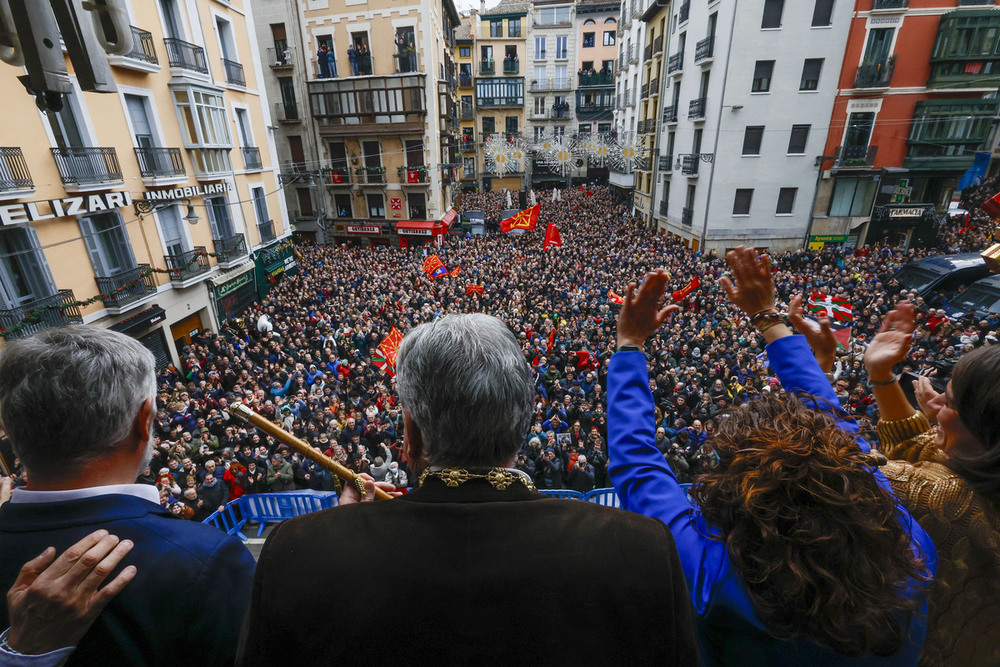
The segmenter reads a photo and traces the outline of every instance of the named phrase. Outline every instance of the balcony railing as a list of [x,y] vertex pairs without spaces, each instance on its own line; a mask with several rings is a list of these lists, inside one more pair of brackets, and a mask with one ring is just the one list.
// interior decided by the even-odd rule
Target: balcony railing
[[175,38],[165,38],[164,42],[166,47],[169,65],[202,73],[208,73],[208,69],[204,49],[194,44]]
[[640,120],[637,124],[637,130],[638,134],[650,134],[656,131],[656,124],[654,119],[646,119],[644,120]]
[[341,166],[339,167],[334,167],[324,175],[324,182],[328,185],[336,186],[341,185],[352,185],[352,177],[350,168],[345,166]]
[[660,216],[665,217],[668,215],[668,201],[661,201],[658,208]]
[[888,10],[901,9],[907,7],[909,3],[909,0],[874,0],[873,5],[873,10]]
[[[549,118],[556,120],[568,119],[570,115],[570,107],[568,103],[563,106],[556,107],[555,105],[550,109]],[[578,104],[578,111],[582,111],[581,107]]]
[[704,119],[706,110],[706,98],[699,98],[689,101],[688,119]]
[[660,88],[660,83],[659,79],[655,79],[649,83],[649,96],[655,96],[659,94]]
[[182,283],[195,277],[209,272],[211,268],[208,256],[204,246],[196,246],[192,250],[176,254],[168,253],[165,257],[171,281]]
[[[358,177],[358,182],[367,184],[382,185],[386,183],[384,167],[359,167],[355,170]],[[372,168],[372,171],[367,170]]]
[[673,164],[672,162],[673,156],[671,155],[664,155],[659,157],[658,162],[658,170],[662,172],[671,172]]
[[237,62],[223,58],[222,60],[226,75],[227,83],[245,88],[245,80],[243,66]]
[[459,75],[459,86],[465,88],[469,88],[473,86],[473,77],[471,73],[461,72]]
[[[8,309],[0,309],[0,329],[8,330],[2,336],[8,340],[23,338],[44,329],[73,323],[77,324],[82,323],[82,315],[72,290],[59,290],[51,296],[45,297]],[[32,313],[32,321],[24,322],[28,313]],[[20,327],[15,331],[11,331],[14,327]]]
[[652,54],[652,44],[649,44],[644,47],[643,54],[643,62],[647,62],[651,60]]
[[98,291],[104,296],[102,300],[106,308],[121,309],[147,296],[157,292],[157,287],[150,268],[149,264],[140,264],[133,268],[125,270],[106,277],[96,277]]
[[570,78],[555,78],[553,79],[532,80],[530,86],[530,90],[535,91],[560,90],[571,89]]
[[179,176],[183,176],[185,172],[180,148],[138,147],[134,149],[139,166],[141,176],[147,178],[167,178]]
[[481,61],[480,74],[495,74],[495,63],[492,59],[488,61]]
[[652,49],[654,55],[661,53],[663,49],[663,36],[661,35],[653,40]]
[[710,36],[696,43],[694,59],[696,63],[712,57],[714,49],[714,36]]
[[668,58],[668,62],[667,71],[668,74],[673,72],[678,71],[682,68],[683,60],[683,52],[679,52],[672,55]]
[[300,116],[297,104],[293,102],[287,103],[277,102],[274,104],[275,112],[275,118],[280,122],[294,123],[300,121]]
[[0,147],[0,192],[5,192],[30,189],[34,188],[34,183],[29,171],[21,147]]
[[430,172],[423,166],[408,167],[402,166],[397,168],[397,173],[401,184],[426,184],[430,182]]
[[640,157],[636,159],[637,164],[637,168],[639,171],[648,172],[652,170],[652,160],[648,157]]
[[[418,59],[416,51],[412,49],[408,49],[403,52],[394,54],[395,65],[397,73],[409,73],[419,71]],[[447,78],[444,74],[440,78],[445,79]]]
[[687,21],[689,17],[690,5],[690,0],[684,0],[679,8],[678,15],[678,22],[683,23]]
[[122,181],[122,175],[115,149],[111,148],[88,147],[76,148],[51,148],[63,183],[69,185],[84,185],[117,182]]
[[462,106],[461,111],[461,118],[466,120],[474,118],[474,111],[473,107],[469,106]]
[[154,41],[151,33],[135,26],[130,26],[133,42],[133,46],[132,50],[126,57],[155,65],[158,65],[158,59],[156,54]]
[[863,64],[857,70],[855,82],[855,88],[878,88],[889,87],[892,79],[894,68],[894,62],[885,63]]
[[699,170],[699,162],[700,158],[699,155],[684,155],[681,159],[681,173],[685,175],[697,175]]
[[293,47],[286,47],[279,52],[275,47],[267,47],[267,57],[269,65],[272,69],[285,69],[294,67],[294,60]]
[[629,45],[628,52],[628,59],[630,63],[639,63],[639,57],[637,45],[633,45]]
[[649,97],[649,84],[647,83],[643,83],[640,90],[641,92],[641,98],[645,99]]
[[677,123],[678,117],[677,106],[667,106],[663,108],[662,121],[664,123]]
[[471,152],[476,150],[476,144],[475,140],[470,139],[466,140],[464,139],[460,141],[460,150],[463,152]]
[[262,244],[267,243],[274,240],[276,237],[273,220],[268,220],[258,224],[258,230]]
[[518,60],[504,60],[503,67],[503,74],[518,74],[520,70]]
[[260,154],[260,150],[258,147],[244,146],[242,150],[243,157],[246,170],[259,170],[263,167]]
[[218,264],[226,264],[231,263],[247,255],[247,249],[246,240],[243,234],[236,234],[231,236],[223,238],[213,238],[213,244],[217,257]]
[[878,147],[871,145],[846,145],[838,148],[836,157],[834,162],[834,166],[840,168],[865,168],[873,166],[877,153]]
[[614,77],[612,72],[596,72],[592,73],[582,73],[578,74],[578,84],[583,87],[590,86],[606,86],[614,84]]
[[693,208],[689,207],[684,207],[682,210],[681,223],[686,226],[691,226],[693,221]]

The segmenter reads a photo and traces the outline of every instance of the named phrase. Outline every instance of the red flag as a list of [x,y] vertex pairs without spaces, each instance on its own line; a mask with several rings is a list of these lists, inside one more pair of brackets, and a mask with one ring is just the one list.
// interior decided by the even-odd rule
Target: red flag
[[401,333],[393,325],[387,337],[378,345],[377,352],[383,356],[388,364],[394,368],[396,364],[396,359],[400,344],[403,337]]
[[407,183],[420,183],[420,174],[418,170],[414,169],[408,169],[406,173],[407,177]]
[[550,222],[547,227],[544,240],[543,251],[547,250],[551,246],[556,246],[558,247],[562,245],[561,236],[558,228],[554,222]]
[[611,302],[617,305],[621,305],[625,299],[623,297],[613,292],[609,291],[608,293],[608,297]]
[[837,341],[839,346],[845,351],[849,350],[849,345],[851,334],[851,326],[846,326],[842,328],[833,330],[834,337]]
[[554,345],[555,337],[555,329],[553,329],[548,336],[546,348],[547,352],[549,352],[553,349]]
[[580,189],[581,191],[585,191],[585,186],[582,184],[580,184]]
[[587,350],[582,350],[577,352],[573,353],[576,357],[576,367],[579,372],[590,367],[590,363],[589,358],[590,352]]
[[483,293],[484,289],[483,285],[479,284],[468,284],[466,288],[466,292],[467,296],[479,295],[480,297]]
[[401,302],[401,298],[396,301],[396,305],[399,311],[402,312],[404,311],[404,308]]
[[343,175],[338,172],[333,172],[331,176],[332,183],[339,184],[343,182]]
[[696,275],[685,287],[672,293],[672,301],[678,302],[682,300],[686,297],[696,288],[700,286],[699,276]]
[[437,255],[431,255],[424,260],[423,269],[430,279],[435,279],[444,275],[448,274],[448,270],[443,264]]
[[587,190],[586,193],[586,195],[592,197],[594,193],[593,191],[589,190]]
[[456,277],[460,274],[461,268],[460,266],[457,266],[450,271],[450,276],[452,277]]
[[514,215],[510,218],[505,219],[501,221],[501,231],[505,233],[515,229],[520,229],[529,231],[534,230],[537,222],[540,210],[540,203],[539,203]]

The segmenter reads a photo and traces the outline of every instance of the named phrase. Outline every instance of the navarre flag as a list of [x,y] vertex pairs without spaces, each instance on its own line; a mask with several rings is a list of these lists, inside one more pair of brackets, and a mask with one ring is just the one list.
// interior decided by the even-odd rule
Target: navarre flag
[[393,326],[385,339],[381,342],[377,348],[377,353],[383,357],[390,367],[395,367],[397,354],[403,337],[401,333]]
[[540,203],[522,211],[509,218],[505,219],[501,221],[501,231],[504,233],[517,229],[529,231],[534,230],[537,222],[540,210]]
[[481,284],[468,284],[466,288],[466,295],[469,296],[477,295],[482,296],[485,287]]
[[624,299],[623,297],[609,290],[608,295],[609,302],[619,305],[623,304]]
[[679,290],[677,290],[672,293],[672,300],[675,302],[679,302],[685,298],[696,288],[700,286],[700,281],[699,276],[695,276],[686,286]]
[[452,277],[456,277],[460,274],[461,270],[461,266],[457,266],[450,271],[450,276]]
[[818,317],[823,317],[844,322],[853,322],[853,316],[850,302],[848,300],[835,296],[820,294],[812,294],[808,300],[808,310],[814,315]]
[[423,269],[431,280],[438,278],[449,273],[447,269],[437,255],[431,255],[424,260]]
[[551,246],[561,247],[562,243],[559,228],[552,222],[550,222],[547,227],[544,239],[543,252]]

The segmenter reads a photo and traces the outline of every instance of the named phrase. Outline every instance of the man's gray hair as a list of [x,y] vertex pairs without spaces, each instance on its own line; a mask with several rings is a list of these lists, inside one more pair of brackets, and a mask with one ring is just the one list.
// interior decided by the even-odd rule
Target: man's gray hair
[[514,458],[527,433],[533,412],[532,400],[534,393],[528,364],[512,333],[499,319],[481,314],[445,315],[415,328],[404,337],[397,356],[397,388],[402,406],[422,433],[425,457],[430,465],[443,466],[491,467],[505,465]]
[[155,359],[151,352],[134,339],[113,331],[90,325],[74,325],[44,330],[27,338],[8,342],[0,354],[0,418],[16,453],[30,473],[45,475],[69,473],[78,466],[113,451],[116,444],[126,437],[143,402],[156,396]]

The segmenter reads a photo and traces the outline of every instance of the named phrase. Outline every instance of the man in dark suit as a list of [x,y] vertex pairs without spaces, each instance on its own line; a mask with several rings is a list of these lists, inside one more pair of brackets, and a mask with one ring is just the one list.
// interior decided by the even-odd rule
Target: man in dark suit
[[[663,523],[591,503],[551,499],[536,492],[529,478],[512,466],[533,414],[530,369],[512,334],[500,320],[483,315],[448,315],[408,332],[398,353],[396,382],[403,411],[407,455],[421,481],[418,489],[394,500],[341,507],[286,521],[272,532],[260,557],[238,659],[244,665],[376,664],[400,661],[413,664],[697,664],[693,614],[673,540]],[[386,641],[385,627],[400,641]]]
[[[0,508],[0,590],[9,590],[23,564],[54,546],[59,553],[98,529],[105,529],[133,546],[124,565],[136,566],[135,578],[102,612],[77,645],[68,664],[175,665],[182,654],[202,666],[233,663],[240,625],[248,601],[254,561],[240,541],[212,527],[179,520],[159,505],[156,487],[133,483],[150,461],[156,387],[153,355],[132,338],[94,326],[73,326],[47,330],[23,340],[8,342],[0,356],[0,419],[27,472],[27,487],[15,490],[12,499]],[[36,654],[59,646],[40,647],[13,628],[2,650]],[[0,629],[10,625],[7,606],[0,606]],[[76,640],[66,635],[67,647]]]

